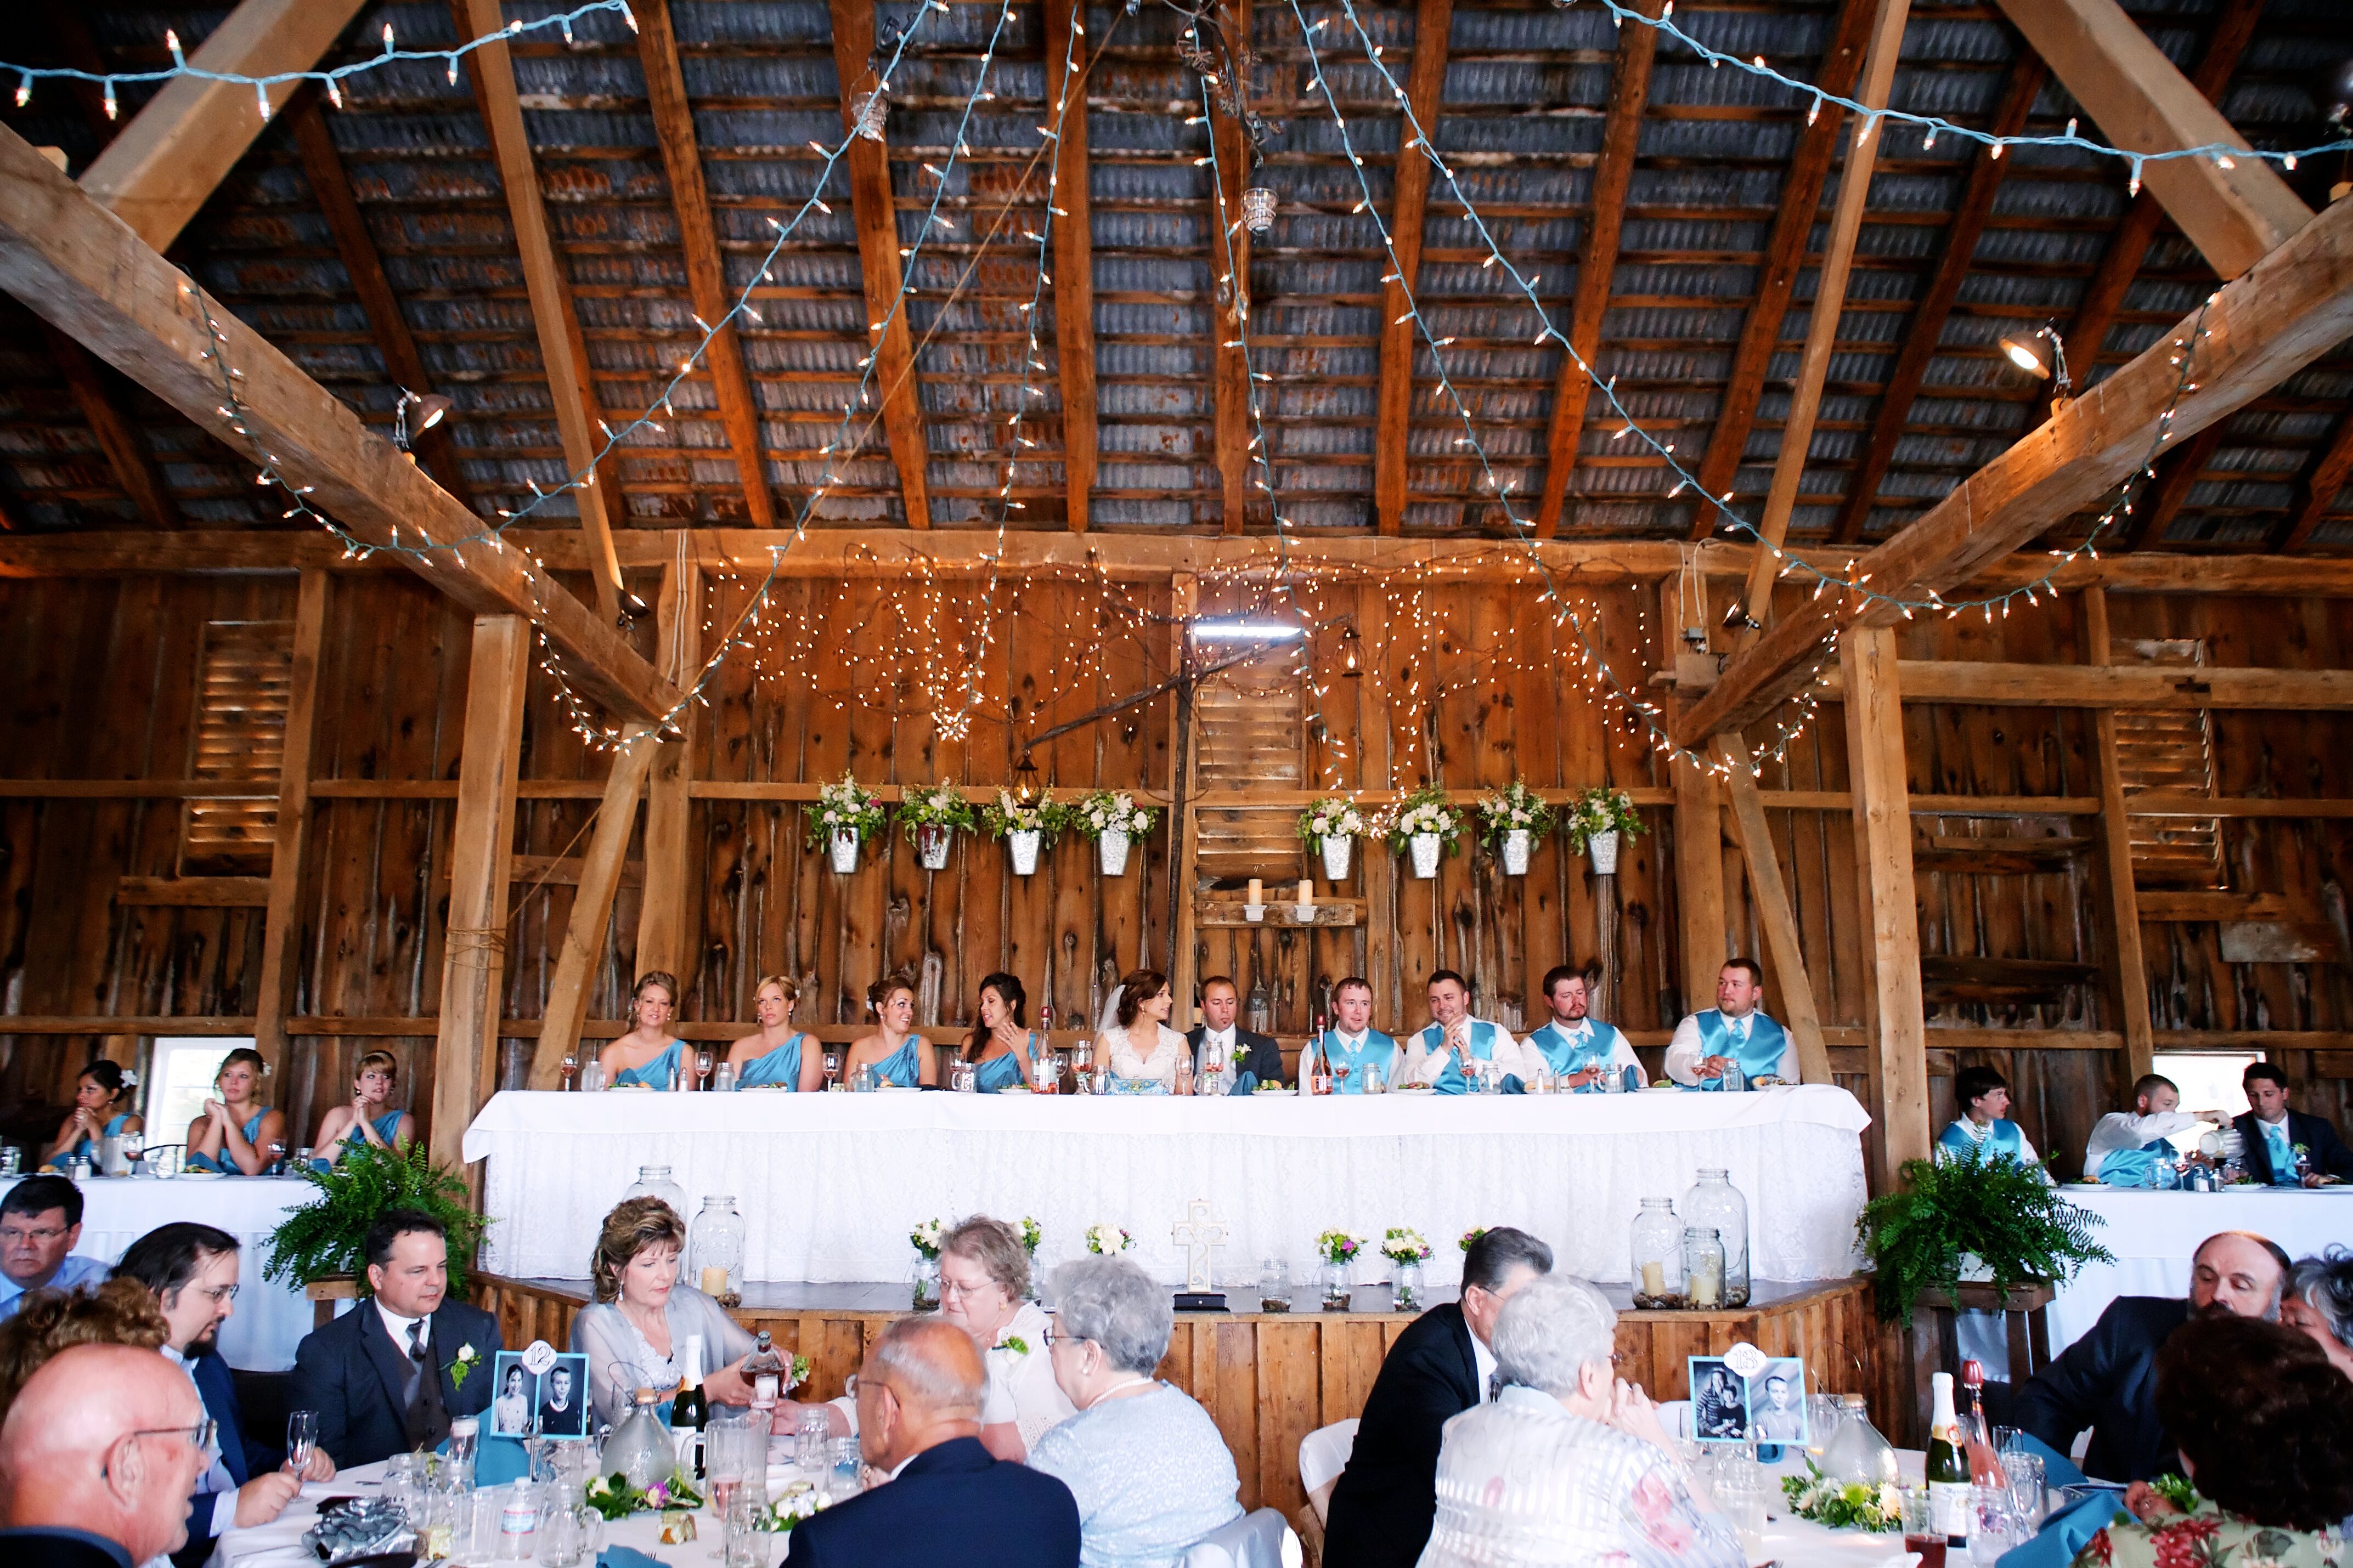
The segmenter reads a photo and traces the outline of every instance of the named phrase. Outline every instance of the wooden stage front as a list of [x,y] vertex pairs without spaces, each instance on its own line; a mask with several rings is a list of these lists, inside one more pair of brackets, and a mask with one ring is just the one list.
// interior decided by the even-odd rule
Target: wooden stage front
[[[1215,1419],[1236,1458],[1245,1508],[1272,1505],[1290,1516],[1305,1502],[1296,1470],[1301,1437],[1321,1426],[1358,1415],[1388,1347],[1415,1316],[1389,1310],[1387,1287],[1365,1287],[1356,1300],[1373,1310],[1339,1313],[1181,1313],[1159,1376],[1191,1394]],[[1748,1309],[1717,1312],[1630,1310],[1624,1287],[1604,1287],[1620,1309],[1617,1344],[1624,1358],[1620,1373],[1662,1400],[1688,1397],[1686,1356],[1719,1354],[1744,1340],[1771,1354],[1805,1357],[1811,1392],[1862,1393],[1884,1430],[1880,1343],[1870,1280],[1858,1279],[1760,1283]],[[804,1398],[836,1397],[862,1361],[866,1346],[890,1321],[909,1315],[909,1286],[902,1284],[752,1285],[733,1317],[749,1331],[768,1330],[778,1349],[807,1356],[812,1370]],[[472,1300],[497,1317],[505,1345],[519,1349],[537,1338],[567,1349],[574,1318],[591,1298],[585,1280],[519,1279],[477,1272],[470,1278]]]

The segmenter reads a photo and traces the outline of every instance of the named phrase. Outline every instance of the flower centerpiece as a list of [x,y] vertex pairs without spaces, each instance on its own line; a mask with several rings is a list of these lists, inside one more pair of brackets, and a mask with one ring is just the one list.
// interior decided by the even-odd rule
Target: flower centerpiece
[[833,871],[845,875],[855,871],[860,845],[881,831],[885,820],[881,798],[860,785],[846,772],[839,783],[820,784],[818,801],[804,808],[810,847],[828,847]]
[[1781,1485],[1793,1514],[1831,1528],[1853,1528],[1873,1533],[1883,1533],[1902,1529],[1902,1496],[1898,1488],[1891,1483],[1841,1482],[1830,1478],[1810,1458],[1807,1462],[1808,1475],[1783,1477]]
[[1042,1225],[1033,1217],[1025,1215],[1019,1222],[1019,1234],[1025,1251],[1033,1262],[1043,1237]]
[[1515,780],[1504,789],[1483,792],[1476,803],[1481,820],[1480,837],[1495,851],[1509,877],[1527,875],[1531,838],[1551,833],[1555,824],[1553,810],[1525,784]]
[[1050,792],[1043,792],[1034,800],[1016,796],[1012,792],[1000,788],[996,800],[983,806],[979,815],[980,829],[988,837],[1008,842],[1015,875],[1029,876],[1035,873],[1040,845],[1050,841],[1068,823],[1069,808],[1052,799]]
[[1399,1310],[1418,1310],[1421,1303],[1424,1268],[1434,1250],[1417,1230],[1392,1226],[1387,1230],[1379,1249],[1382,1256],[1390,1262],[1394,1308]]
[[1638,837],[1648,830],[1628,793],[1597,788],[1584,790],[1563,817],[1561,825],[1576,847],[1588,853],[1596,875],[1615,874],[1621,837]]
[[970,829],[976,823],[976,813],[962,791],[955,784],[945,782],[906,791],[893,815],[896,824],[912,831],[922,868],[934,871],[944,868],[954,835],[957,829]]
[[1318,801],[1302,813],[1297,822],[1297,837],[1316,848],[1321,857],[1326,880],[1343,882],[1350,874],[1353,841],[1366,831],[1366,818],[1354,804],[1337,797]]
[[1127,791],[1097,790],[1081,797],[1069,810],[1069,825],[1082,835],[1097,841],[1101,871],[1106,878],[1124,875],[1132,836],[1149,832],[1158,815],[1154,808],[1138,805]]
[[1318,1235],[1314,1247],[1320,1264],[1322,1310],[1339,1311],[1350,1310],[1353,1303],[1352,1268],[1365,1246],[1363,1240],[1341,1230],[1327,1230]]
[[584,1501],[607,1521],[620,1521],[638,1511],[660,1511],[700,1508],[704,1500],[700,1491],[678,1471],[642,1489],[632,1486],[624,1473],[616,1472],[608,1476],[592,1476],[585,1485]]
[[1100,1256],[1114,1255],[1133,1249],[1134,1240],[1124,1228],[1099,1223],[1088,1226],[1084,1233],[1084,1243],[1089,1253]]
[[1398,801],[1382,821],[1381,831],[1394,851],[1409,852],[1414,877],[1419,880],[1436,878],[1440,856],[1459,851],[1463,814],[1450,804],[1445,792],[1435,784],[1426,783]]
[[798,1523],[824,1509],[829,1500],[826,1491],[802,1483],[768,1504],[751,1502],[751,1522],[754,1532],[771,1537],[769,1544],[757,1548],[756,1560],[763,1563],[776,1561],[781,1548],[773,1538],[787,1534]]
[[1484,1235],[1489,1227],[1473,1227],[1462,1233],[1458,1239],[1458,1247],[1466,1255],[1478,1239]]
[[2114,1255],[2091,1238],[2099,1216],[2071,1203],[2046,1180],[2042,1166],[1977,1149],[1943,1161],[1910,1160],[1902,1166],[1902,1188],[1868,1201],[1857,1223],[1862,1245],[1876,1275],[1874,1292],[1881,1318],[1909,1325],[1915,1300],[1927,1289],[1953,1291],[1964,1281],[1987,1280],[2002,1293],[2029,1279],[2064,1283],[2086,1262],[2115,1262]]
[[918,1311],[936,1309],[939,1301],[939,1262],[943,1227],[940,1220],[935,1217],[913,1226],[910,1233],[910,1241],[917,1255],[913,1279],[913,1307]]

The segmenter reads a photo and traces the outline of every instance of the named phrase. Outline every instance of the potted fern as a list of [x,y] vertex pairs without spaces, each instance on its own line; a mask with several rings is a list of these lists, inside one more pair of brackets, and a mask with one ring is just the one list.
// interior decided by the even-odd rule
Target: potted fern
[[300,1173],[320,1190],[317,1198],[287,1215],[276,1231],[263,1274],[271,1280],[306,1286],[323,1279],[349,1277],[365,1293],[364,1238],[370,1226],[384,1214],[398,1207],[420,1211],[438,1220],[447,1231],[448,1294],[463,1300],[466,1272],[488,1221],[470,1208],[465,1179],[454,1170],[434,1164],[422,1141],[402,1152],[354,1146],[331,1169],[305,1168]]
[[1869,1201],[1858,1220],[1862,1244],[1875,1272],[1877,1306],[1882,1318],[1909,1326],[1915,1303],[1926,1289],[1954,1290],[1963,1283],[1989,1282],[2000,1295],[2031,1280],[2063,1284],[2087,1262],[2115,1262],[2114,1255],[2091,1237],[2099,1217],[2070,1203],[2046,1178],[2041,1166],[1973,1150],[1964,1158],[1909,1161],[1902,1167],[1903,1189]]

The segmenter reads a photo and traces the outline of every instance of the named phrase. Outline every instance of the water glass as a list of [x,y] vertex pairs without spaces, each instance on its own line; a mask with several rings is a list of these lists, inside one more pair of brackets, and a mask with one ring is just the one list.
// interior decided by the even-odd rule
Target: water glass
[[585,1560],[593,1558],[601,1548],[602,1518],[594,1508],[556,1505],[543,1510],[538,1531],[537,1561],[548,1568],[574,1568]]
[[750,1489],[739,1489],[731,1496],[723,1512],[724,1539],[723,1551],[726,1568],[766,1568],[763,1556],[760,1533],[756,1529],[759,1510]]
[[421,1524],[427,1490],[427,1479],[424,1455],[413,1452],[391,1455],[384,1479],[384,1494],[413,1523]]
[[2009,1484],[2013,1510],[2023,1532],[2028,1535],[2038,1532],[2049,1511],[2045,1460],[2038,1455],[2014,1450],[2002,1453],[2000,1458]]
[[1845,1411],[1842,1398],[1837,1394],[1817,1394],[1806,1397],[1809,1438],[1805,1447],[1809,1454],[1819,1461],[1845,1419]]
[[1735,1454],[1722,1463],[1712,1484],[1717,1500],[1752,1562],[1762,1557],[1769,1493],[1767,1477],[1762,1466]]
[[721,1062],[716,1068],[712,1081],[712,1089],[716,1092],[733,1092],[736,1087],[736,1070],[733,1063]]
[[1905,1487],[1901,1496],[1905,1551],[1918,1555],[1920,1568],[1946,1568],[1948,1538],[1936,1521],[1932,1491],[1926,1485]]
[[859,1493],[862,1489],[862,1458],[858,1436],[833,1437],[829,1445],[830,1463],[826,1489],[836,1501]]
[[297,1409],[290,1412],[288,1420],[286,1468],[298,1477],[303,1474],[316,1449],[319,1415],[316,1411]]
[[1972,1563],[1982,1568],[1991,1568],[2000,1556],[2030,1537],[2032,1531],[2022,1529],[2013,1507],[2009,1487],[1997,1485],[1975,1485],[1971,1487],[1969,1519],[1969,1551]]
[[829,1462],[828,1445],[830,1439],[828,1409],[825,1406],[813,1405],[800,1409],[796,1426],[795,1462],[797,1470],[813,1485],[820,1485]]

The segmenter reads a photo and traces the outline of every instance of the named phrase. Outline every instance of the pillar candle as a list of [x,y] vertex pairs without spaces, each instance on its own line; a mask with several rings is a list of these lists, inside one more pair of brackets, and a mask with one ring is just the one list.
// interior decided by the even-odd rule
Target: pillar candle
[[1247,904],[1256,906],[1262,904],[1262,880],[1258,878],[1250,878],[1248,884]]
[[1655,1300],[1664,1296],[1662,1264],[1656,1260],[1648,1260],[1641,1265],[1642,1279],[1642,1292],[1646,1298]]
[[703,1293],[715,1298],[723,1296],[727,1292],[727,1268],[716,1266],[706,1266],[701,1271],[701,1288]]
[[1312,908],[1314,901],[1312,879],[1302,879],[1298,884],[1297,904],[1303,908]]

